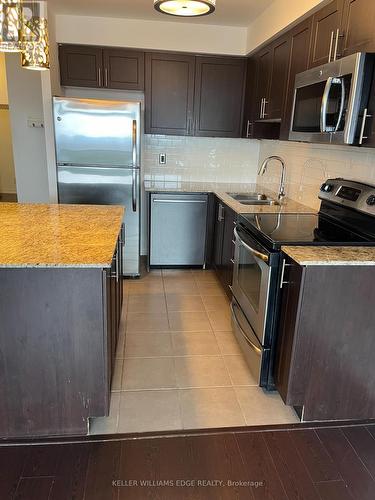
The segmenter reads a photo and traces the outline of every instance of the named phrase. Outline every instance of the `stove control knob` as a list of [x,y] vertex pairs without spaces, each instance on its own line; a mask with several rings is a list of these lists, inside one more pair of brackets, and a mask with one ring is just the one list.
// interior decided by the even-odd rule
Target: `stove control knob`
[[321,187],[321,191],[328,193],[329,193],[333,190],[334,186],[333,184],[324,183]]
[[367,199],[366,201],[367,205],[372,206],[374,206],[375,204],[375,195],[370,195]]

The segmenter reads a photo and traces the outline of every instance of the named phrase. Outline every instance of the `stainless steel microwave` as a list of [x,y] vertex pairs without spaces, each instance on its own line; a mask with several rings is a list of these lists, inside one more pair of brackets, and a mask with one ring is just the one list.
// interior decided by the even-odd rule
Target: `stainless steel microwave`
[[289,138],[291,140],[315,143],[353,144],[362,144],[366,122],[368,117],[367,108],[369,99],[374,68],[374,58],[372,54],[357,53],[306,71],[296,75],[292,117]]

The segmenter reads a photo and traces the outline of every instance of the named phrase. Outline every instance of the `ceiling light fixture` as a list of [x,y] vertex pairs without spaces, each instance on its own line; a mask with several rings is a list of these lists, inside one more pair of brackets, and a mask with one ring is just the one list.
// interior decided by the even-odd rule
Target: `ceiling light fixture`
[[216,0],[154,0],[154,8],[158,11],[162,13],[175,16],[188,17],[195,17],[207,15],[213,13],[215,10],[216,4]]

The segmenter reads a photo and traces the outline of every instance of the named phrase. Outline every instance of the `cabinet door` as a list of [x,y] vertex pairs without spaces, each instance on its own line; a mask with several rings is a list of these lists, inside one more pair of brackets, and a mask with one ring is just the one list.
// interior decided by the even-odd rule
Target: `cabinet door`
[[247,138],[252,138],[254,129],[254,104],[256,96],[257,63],[256,59],[252,57],[253,58],[248,58],[247,65],[244,106],[243,121],[242,137]]
[[310,67],[313,67],[321,65],[333,60],[334,58],[336,40],[339,45],[339,40],[336,38],[339,33],[341,24],[343,5],[343,0],[335,0],[328,5],[317,12],[313,17],[313,30],[311,50],[310,61]]
[[312,28],[312,18],[309,18],[294,28],[289,35],[290,37],[290,56],[288,80],[285,103],[281,126],[280,139],[284,140],[288,140],[292,114],[294,95],[295,78],[297,74],[308,69],[310,44]]
[[234,245],[234,226],[236,218],[235,212],[226,205],[224,208],[224,225],[223,236],[222,259],[222,271],[221,276],[222,284],[227,294],[231,297],[231,289],[233,278],[233,271],[234,265],[233,263],[235,246]]
[[266,119],[281,119],[283,114],[288,77],[290,50],[290,37],[289,34],[281,38],[276,41],[273,47],[271,80],[270,81],[270,90],[268,98],[264,107],[264,114]]
[[196,57],[195,97],[194,110],[194,135],[210,137],[241,137],[242,112],[244,96],[246,65],[246,59],[236,58]]
[[256,120],[263,119],[264,117],[264,103],[267,99],[269,95],[270,82],[272,69],[272,54],[273,56],[272,48],[269,46],[260,52],[257,58],[257,87],[256,96],[254,104],[254,115]]
[[357,52],[375,52],[375,2],[372,0],[345,0],[342,28],[343,35],[342,48],[342,55],[345,56]]
[[104,86],[113,89],[136,90],[144,90],[144,52],[118,49],[106,49],[103,51],[104,69]]
[[153,53],[147,53],[145,63],[145,132],[151,134],[184,135],[192,135],[193,102],[194,98],[194,80],[195,60],[193,56],[181,54]]
[[75,86],[97,88],[102,87],[104,79],[103,68],[103,54],[101,48],[96,47],[69,45],[59,45],[59,51],[60,71],[61,85],[66,86]]

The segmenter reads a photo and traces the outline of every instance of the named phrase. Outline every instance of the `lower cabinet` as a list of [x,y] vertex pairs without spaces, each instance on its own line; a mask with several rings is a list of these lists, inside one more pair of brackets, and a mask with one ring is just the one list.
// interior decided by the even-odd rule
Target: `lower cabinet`
[[361,266],[332,266],[328,265],[308,266],[301,266],[285,255],[282,292],[281,316],[279,320],[278,342],[275,373],[276,386],[284,401],[290,405],[303,408],[302,415],[303,421],[346,420],[375,419],[375,394],[372,389],[375,383],[375,373],[373,366],[375,347],[374,325],[375,317],[373,305],[375,301],[375,267]]
[[230,208],[217,198],[215,198],[214,221],[213,250],[212,248],[212,264],[216,272],[218,277],[228,296],[231,296],[231,289],[233,276],[234,243],[234,230],[236,219],[236,213]]

